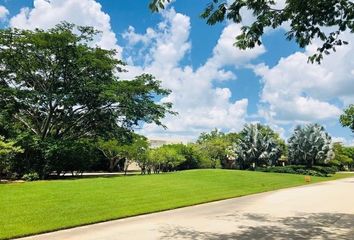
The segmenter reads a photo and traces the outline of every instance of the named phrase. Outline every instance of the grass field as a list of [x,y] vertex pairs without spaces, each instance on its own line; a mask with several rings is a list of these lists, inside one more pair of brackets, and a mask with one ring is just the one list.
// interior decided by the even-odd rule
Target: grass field
[[[93,178],[74,180],[43,181],[28,183],[0,184],[0,239],[4,239],[61,229],[86,224],[175,208],[255,193],[305,184],[304,176],[298,175],[226,170],[195,170],[159,175],[99,178]],[[313,182],[317,182],[351,176],[348,174],[338,174],[330,178],[313,177]]]

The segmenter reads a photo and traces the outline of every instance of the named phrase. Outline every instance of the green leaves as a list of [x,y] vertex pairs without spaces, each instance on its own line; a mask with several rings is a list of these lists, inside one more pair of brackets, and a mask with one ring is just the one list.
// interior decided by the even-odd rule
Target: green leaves
[[[354,2],[350,0],[321,0],[309,1],[289,0],[285,1],[283,8],[277,8],[275,0],[235,0],[230,3],[224,0],[211,0],[200,16],[210,25],[214,25],[227,19],[237,23],[242,23],[242,10],[247,9],[252,12],[255,19],[249,26],[242,26],[242,33],[236,37],[235,46],[241,49],[253,48],[258,45],[262,44],[261,38],[264,33],[264,29],[269,27],[274,29],[279,27],[283,24],[290,24],[290,30],[285,33],[286,39],[291,40],[295,40],[300,47],[304,48],[313,42],[313,40],[318,39],[322,41],[322,46],[317,49],[317,53],[309,57],[309,62],[313,63],[315,62],[320,63],[324,55],[328,55],[338,47],[346,43],[340,37],[344,31],[354,32]],[[164,8],[163,3],[168,2],[165,0],[152,0],[149,6],[152,11],[156,12]],[[327,28],[334,29],[332,32],[327,32]]]
[[241,137],[236,141],[234,148],[235,153],[237,157],[237,161],[241,169],[247,169],[251,167],[253,163],[257,166],[268,165],[274,165],[281,155],[282,151],[282,144],[279,135],[270,128],[268,126],[264,126],[260,124],[248,124],[250,125],[245,125],[244,129],[240,133]]
[[24,150],[17,146],[16,147],[16,142],[12,141],[4,141],[4,139],[1,135],[0,138],[0,180],[3,175],[6,175],[10,173],[11,162],[11,158],[13,158],[15,154],[20,153],[24,152],[22,151]]
[[173,114],[170,103],[157,103],[157,99],[167,96],[170,91],[161,87],[161,82],[150,75],[144,74],[132,80],[120,80],[118,74],[123,71],[125,64],[117,58],[116,51],[93,46],[92,41],[98,32],[91,27],[79,26],[64,22],[49,30],[32,30],[4,29],[0,30],[0,94],[0,134],[6,133],[6,137],[20,140],[19,144],[26,150],[22,157],[27,159],[23,160],[27,165],[25,171],[30,171],[34,169],[43,177],[55,170],[58,174],[66,169],[79,170],[85,169],[84,162],[88,163],[83,154],[69,154],[77,152],[91,152],[81,143],[83,139],[89,139],[103,138],[107,139],[116,138],[121,144],[132,133],[135,127],[145,123],[154,123],[162,126],[161,120],[167,114]]
[[0,105],[5,109],[10,109],[13,113],[8,122],[19,123],[23,130],[28,130],[44,139],[48,137],[78,139],[83,136],[114,135],[118,132],[125,131],[131,131],[133,127],[145,122],[161,125],[161,119],[168,113],[172,113],[170,103],[159,104],[155,102],[156,98],[165,96],[169,94],[168,90],[161,88],[160,83],[153,76],[145,74],[137,77],[130,81],[119,80],[117,74],[123,70],[124,63],[116,58],[116,51],[92,46],[91,41],[98,32],[91,27],[79,27],[65,22],[47,31],[37,29],[33,31],[28,30],[6,29],[0,31],[0,63],[3,67],[0,71]]
[[348,106],[349,107],[345,109],[343,114],[340,117],[340,123],[341,123],[343,127],[349,127],[354,134],[354,104],[352,104]]
[[323,164],[327,162],[328,158],[328,154],[331,149],[331,138],[322,126],[318,124],[310,124],[303,126],[297,126],[294,131],[293,135],[289,138],[288,143],[289,159],[291,164],[308,165],[306,166],[311,167],[314,165]]
[[165,5],[166,1],[168,3],[172,0],[152,0],[150,4],[149,5],[149,9],[150,7],[151,11],[156,12],[160,11],[161,9],[165,9]]

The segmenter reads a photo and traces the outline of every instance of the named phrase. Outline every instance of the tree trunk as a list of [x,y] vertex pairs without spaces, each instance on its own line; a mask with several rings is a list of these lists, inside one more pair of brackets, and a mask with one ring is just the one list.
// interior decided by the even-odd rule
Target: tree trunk
[[109,171],[112,172],[114,171],[114,169],[116,166],[118,162],[118,160],[115,156],[114,158],[111,158],[109,164]]

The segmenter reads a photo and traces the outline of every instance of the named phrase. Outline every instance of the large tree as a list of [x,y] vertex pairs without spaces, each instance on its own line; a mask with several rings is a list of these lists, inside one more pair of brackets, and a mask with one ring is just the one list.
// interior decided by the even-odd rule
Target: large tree
[[17,138],[25,150],[25,158],[38,154],[31,159],[42,159],[34,165],[43,167],[43,175],[52,170],[47,166],[49,161],[44,153],[51,148],[50,144],[60,141],[76,141],[82,138],[94,138],[98,136],[106,138],[119,137],[123,135],[129,135],[134,128],[144,122],[162,125],[160,120],[170,111],[171,103],[160,104],[155,101],[157,97],[161,97],[169,94],[169,90],[163,89],[160,84],[153,76],[144,74],[132,80],[125,80],[119,79],[119,74],[123,71],[124,63],[118,59],[116,51],[103,49],[93,44],[93,40],[98,32],[90,27],[80,27],[67,23],[62,23],[49,30],[23,30],[10,28],[0,30],[0,133],[11,138]]
[[116,52],[112,50],[105,50],[99,47],[90,45],[97,32],[89,27],[76,27],[66,22],[47,31],[37,29],[33,31],[29,30],[7,29],[0,31],[0,103],[2,112],[7,112],[11,123],[17,123],[22,127],[43,139],[51,137],[56,138],[78,138],[84,136],[91,136],[106,132],[113,132],[119,129],[128,129],[142,121],[161,124],[160,120],[170,108],[170,104],[156,104],[153,99],[157,95],[165,95],[170,92],[160,87],[160,82],[155,80],[151,75],[141,75],[130,81],[119,80],[117,75],[122,69],[123,63],[116,58]]
[[[340,38],[341,33],[345,31],[354,32],[354,2],[350,0],[314,0],[310,1],[290,0],[276,1],[278,0],[210,0],[201,15],[202,18],[206,19],[207,23],[211,25],[227,20],[242,24],[244,9],[248,9],[254,16],[252,24],[242,26],[242,33],[236,37],[235,45],[242,49],[252,48],[263,43],[260,38],[264,35],[266,28],[278,28],[283,24],[288,23],[290,28],[285,34],[287,39],[294,39],[301,48],[308,46],[314,39],[318,39],[322,41],[322,46],[318,48],[318,52],[308,59],[313,62],[319,62],[323,59],[323,54],[329,54],[332,49],[334,52],[336,47],[348,43]],[[164,8],[164,4],[172,0],[151,0],[149,8],[153,11],[158,11]]]
[[310,168],[314,165],[322,165],[327,163],[328,158],[328,154],[331,149],[331,138],[327,132],[325,131],[324,127],[318,124],[310,124],[303,126],[297,126],[288,141],[288,154],[289,160],[291,164],[298,164],[305,165]]

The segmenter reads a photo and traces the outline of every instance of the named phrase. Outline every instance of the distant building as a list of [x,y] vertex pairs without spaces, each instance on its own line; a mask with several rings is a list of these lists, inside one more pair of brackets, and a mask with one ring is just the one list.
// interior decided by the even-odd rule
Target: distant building
[[157,148],[164,145],[171,144],[183,144],[183,141],[181,140],[174,140],[176,139],[170,140],[153,139],[149,139],[150,147],[153,148]]

